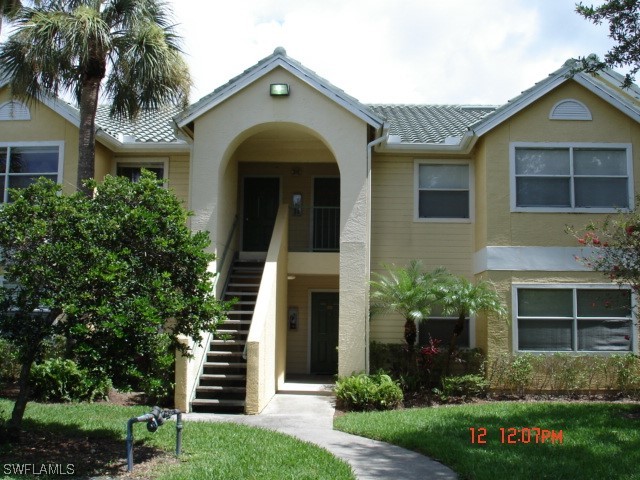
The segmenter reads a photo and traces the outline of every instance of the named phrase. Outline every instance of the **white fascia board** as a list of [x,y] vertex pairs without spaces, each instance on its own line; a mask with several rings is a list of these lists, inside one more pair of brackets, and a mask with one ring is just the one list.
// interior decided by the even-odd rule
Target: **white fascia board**
[[79,112],[75,109],[62,101],[49,96],[43,96],[42,98],[38,99],[39,101],[57,113],[76,127],[79,128],[80,125]]
[[555,74],[555,78],[541,82],[542,84],[535,87],[525,95],[518,97],[502,111],[493,116],[485,122],[481,120],[476,127],[472,127],[473,132],[479,137],[491,130],[512,116],[524,109],[537,100],[570,79],[566,77],[566,72]]
[[593,248],[567,247],[542,247],[520,246],[488,246],[474,253],[474,273],[478,274],[487,271],[523,271],[570,272],[593,271],[577,259],[587,257],[594,253]]
[[247,74],[224,88],[214,96],[200,106],[186,117],[176,119],[176,124],[181,128],[193,121],[203,114],[226,100],[234,94],[278,67],[280,67],[304,81],[316,90],[334,101],[368,124],[373,126],[378,129],[381,129],[383,125],[383,120],[366,112],[365,110],[359,108],[350,101],[344,98],[332,89],[328,88],[318,80],[284,58],[279,57],[257,68],[252,72]]
[[638,108],[626,101],[613,89],[604,85],[588,75],[583,74],[579,74],[574,77],[575,81],[588,90],[616,108],[640,124],[640,112]]

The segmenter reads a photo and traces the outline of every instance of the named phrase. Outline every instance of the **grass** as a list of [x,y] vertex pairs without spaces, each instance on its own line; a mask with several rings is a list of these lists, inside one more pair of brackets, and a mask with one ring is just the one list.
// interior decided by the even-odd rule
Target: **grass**
[[[600,478],[617,479],[639,479],[640,451],[640,418],[638,405],[602,403],[525,403],[497,402],[485,404],[400,410],[387,412],[351,413],[335,419],[335,428],[353,434],[384,441],[423,453],[445,464],[457,472],[461,479],[488,480],[507,478],[511,480]],[[508,444],[508,429],[513,428],[535,427],[548,430],[562,431],[562,443],[548,439],[543,444],[539,435],[537,444],[532,434],[529,443]],[[472,443],[470,428],[475,428],[477,436],[481,427],[486,429],[485,444]],[[506,429],[503,440],[500,428]],[[516,437],[523,439],[520,429]]]
[[[184,421],[182,454],[177,461],[174,456],[176,437],[175,422],[170,422],[159,428],[156,433],[149,433],[143,424],[134,424],[134,475],[141,469],[146,478],[169,479],[216,478],[233,479],[354,479],[349,466],[319,447],[276,432],[234,424]],[[28,404],[23,429],[30,434],[29,442],[42,440],[42,445],[31,449],[31,459],[28,448],[5,446],[0,451],[0,468],[9,463],[74,463],[76,475],[122,475],[126,468],[125,447],[126,423],[128,419],[151,411],[148,407],[126,407],[103,404],[40,404],[33,402]],[[0,419],[9,415],[13,405],[9,400],[0,399]],[[88,467],[81,463],[85,456],[93,463]],[[151,460],[152,466],[145,471],[144,462]]]

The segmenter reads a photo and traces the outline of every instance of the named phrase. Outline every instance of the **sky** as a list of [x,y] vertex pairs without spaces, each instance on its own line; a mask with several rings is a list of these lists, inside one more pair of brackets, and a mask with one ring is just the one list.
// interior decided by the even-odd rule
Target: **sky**
[[504,103],[560,67],[568,59],[595,53],[601,57],[611,46],[607,25],[596,26],[574,12],[576,0],[233,0],[170,0],[194,83],[190,100],[195,101],[271,54],[277,46],[285,47],[287,54],[363,103],[496,105]]

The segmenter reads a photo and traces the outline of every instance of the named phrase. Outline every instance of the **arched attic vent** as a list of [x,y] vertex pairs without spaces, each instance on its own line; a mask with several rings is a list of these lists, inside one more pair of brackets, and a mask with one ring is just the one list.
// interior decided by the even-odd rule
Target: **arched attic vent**
[[551,110],[549,116],[550,120],[572,120],[585,121],[592,120],[592,116],[590,110],[583,103],[573,99],[565,99],[555,104]]

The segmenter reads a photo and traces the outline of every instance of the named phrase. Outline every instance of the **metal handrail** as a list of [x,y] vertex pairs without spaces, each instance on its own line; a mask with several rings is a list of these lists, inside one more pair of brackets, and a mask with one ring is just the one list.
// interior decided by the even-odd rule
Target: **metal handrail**
[[217,268],[217,273],[221,273],[223,267],[231,245],[231,241],[236,230],[238,225],[238,215],[235,215],[232,225],[225,244],[224,250]]
[[[234,220],[230,229],[220,262],[216,265],[216,276],[214,280],[213,288],[215,289],[217,286],[219,278],[231,245],[231,241],[236,231],[238,224],[238,215],[235,215]],[[213,335],[213,332],[208,332],[202,342],[205,349],[205,351],[201,358],[199,368],[198,366],[199,375],[202,374],[207,355]],[[197,388],[199,381],[194,381],[189,397],[189,403],[195,398]],[[225,278],[225,285],[222,292],[224,292],[232,266],[231,264]]]

